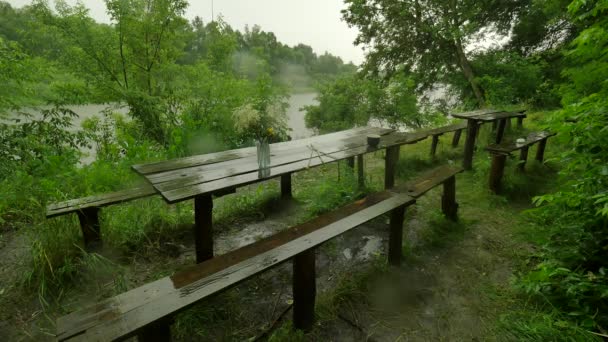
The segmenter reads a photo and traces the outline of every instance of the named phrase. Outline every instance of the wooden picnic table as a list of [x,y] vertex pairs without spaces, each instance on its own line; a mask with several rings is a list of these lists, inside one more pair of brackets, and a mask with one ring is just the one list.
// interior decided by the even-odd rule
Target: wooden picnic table
[[452,117],[463,119],[467,120],[467,134],[465,144],[463,166],[465,170],[471,170],[476,137],[478,132],[478,128],[481,123],[492,122],[498,122],[498,128],[496,134],[496,142],[498,145],[502,141],[507,121],[513,118],[518,118],[518,127],[523,126],[523,119],[526,117],[525,110],[515,111],[510,112],[493,109],[486,109],[482,110],[479,110],[461,113],[451,114]]
[[[141,175],[151,184],[155,191],[163,197],[167,203],[177,203],[194,198],[195,223],[194,228],[196,255],[197,263],[213,258],[212,216],[213,194],[224,194],[240,187],[281,176],[281,192],[283,197],[291,197],[291,174],[300,171],[327,163],[357,157],[359,161],[359,174],[361,178],[363,173],[362,154],[386,149],[385,188],[392,188],[394,184],[394,172],[399,153],[400,145],[414,143],[425,139],[428,135],[421,133],[403,133],[388,129],[369,127],[361,127],[348,130],[304,139],[273,144],[270,145],[270,171],[264,174],[259,172],[255,147],[244,148],[148,164],[135,165],[131,168]],[[380,142],[375,148],[367,144],[367,136],[371,134],[381,135]]]

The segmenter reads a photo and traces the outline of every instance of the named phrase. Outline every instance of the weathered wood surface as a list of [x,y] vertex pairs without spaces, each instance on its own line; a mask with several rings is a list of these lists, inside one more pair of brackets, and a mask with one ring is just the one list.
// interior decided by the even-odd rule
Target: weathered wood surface
[[166,182],[155,185],[155,187],[168,203],[174,203],[189,199],[202,194],[212,193],[226,188],[242,186],[277,177],[289,173],[300,171],[327,163],[342,160],[351,157],[384,149],[388,147],[414,143],[426,139],[426,135],[418,133],[406,133],[392,132],[382,137],[379,144],[376,148],[366,145],[357,147],[332,153],[315,155],[313,158],[301,160],[287,164],[284,164],[271,168],[267,177],[260,177],[257,171],[239,174],[234,176],[221,178],[211,181],[205,181],[204,175],[198,176],[201,178],[190,179],[184,183],[174,182],[168,183]]
[[486,150],[492,153],[499,154],[509,154],[513,152],[532,145],[536,143],[547,139],[548,138],[556,135],[557,134],[545,131],[540,132],[533,132],[529,134],[526,138],[526,142],[521,144],[517,144],[516,142],[510,142],[499,144],[493,144],[486,147]]
[[389,225],[389,235],[388,256],[388,260],[389,264],[395,266],[399,266],[401,263],[403,255],[402,249],[403,247],[403,225],[404,217],[406,206],[401,206],[391,211]]
[[[256,155],[242,158],[208,165],[190,167],[164,172],[145,175],[146,180],[155,186],[162,184],[164,189],[181,187],[215,180],[255,171],[258,171],[259,167]],[[337,152],[367,145],[366,136],[354,136],[342,140],[336,141],[296,146],[284,151],[277,152],[272,144],[271,148],[270,168],[275,167],[303,160],[307,160],[311,158],[321,157]],[[387,134],[391,130],[378,129],[374,131],[380,134]]]
[[[165,161],[136,165],[132,166],[133,170],[143,175],[163,172],[192,167],[211,164],[248,157],[256,156],[257,151],[255,147],[249,147],[240,149],[193,156]],[[313,137],[302,139],[278,143],[271,145],[271,153],[278,151],[288,150],[293,147],[301,145],[306,146],[310,144],[318,144],[329,141],[339,140],[355,136],[362,136],[376,132],[378,128],[368,127],[360,127],[352,129]]]
[[400,185],[395,188],[395,191],[405,193],[414,198],[420,197],[433,188],[443,183],[455,175],[464,171],[463,167],[444,165],[431,170],[418,177],[414,180],[403,185]]
[[93,306],[62,317],[57,320],[57,338],[61,341],[69,339],[75,341],[111,341],[134,335],[142,328],[182,310],[202,299],[225,289],[323,243],[337,236],[396,208],[414,204],[415,200],[407,195],[387,191],[371,195],[364,199],[295,227],[291,228],[247,246],[204,262],[172,276],[163,278],[127,292]]
[[90,208],[101,207],[133,200],[154,195],[156,192],[153,187],[149,185],[146,185],[141,187],[115,192],[106,194],[90,196],[82,198],[65,201],[48,205],[47,210],[46,217],[49,218],[62,215],[69,213],[76,212],[83,209]]
[[472,170],[472,165],[475,143],[477,137],[477,133],[479,128],[477,121],[473,120],[468,120],[467,125],[467,131],[464,150],[463,164],[464,170]]
[[496,154],[492,156],[492,161],[489,178],[489,189],[495,193],[500,193],[501,187],[501,181],[504,174],[504,170],[507,156],[506,154]]
[[441,135],[446,133],[458,131],[467,128],[467,123],[468,122],[465,121],[461,122],[429,130],[422,131],[422,133],[425,133],[429,135]]
[[480,115],[469,117],[469,119],[486,122],[490,122],[498,120],[514,118],[525,118],[527,115],[523,112],[499,112],[495,113]]
[[499,112],[502,110],[494,109],[480,109],[482,110],[477,110],[465,112],[455,113],[451,113],[450,115],[455,118],[469,119],[471,117],[482,115],[490,114]]

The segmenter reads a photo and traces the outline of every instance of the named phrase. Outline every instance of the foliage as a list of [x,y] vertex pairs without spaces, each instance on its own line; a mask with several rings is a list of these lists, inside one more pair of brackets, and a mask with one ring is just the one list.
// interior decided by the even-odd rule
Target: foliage
[[608,154],[606,148],[608,141],[606,132],[608,125],[608,26],[608,1],[585,1],[575,0],[568,7],[574,21],[583,28],[565,53],[568,66],[563,72],[567,82],[562,87],[564,109],[550,119],[551,128],[558,131],[569,147],[560,158],[565,161],[565,167],[562,171],[562,185],[559,191],[536,198],[537,214],[551,230],[553,237],[545,248],[544,259],[537,269],[523,278],[523,286],[528,292],[546,297],[553,305],[562,309],[587,329],[600,329],[608,325],[608,290],[605,273],[608,257],[608,237],[606,233],[608,225]]

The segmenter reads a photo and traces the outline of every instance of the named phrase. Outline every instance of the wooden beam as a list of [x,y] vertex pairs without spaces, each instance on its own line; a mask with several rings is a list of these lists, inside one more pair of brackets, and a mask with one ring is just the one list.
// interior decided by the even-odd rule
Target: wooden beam
[[547,138],[543,139],[538,143],[535,160],[543,164],[544,158],[544,154],[546,146]]
[[171,330],[170,328],[172,320],[170,318],[166,318],[155,322],[145,327],[138,333],[137,337],[138,341],[143,342],[153,341],[166,342],[171,342]]
[[313,327],[316,290],[315,255],[315,247],[296,255],[293,259],[293,298],[294,302],[293,311],[293,320],[294,328],[306,331],[310,331]]
[[364,156],[365,155],[361,154],[357,156],[357,161],[358,181],[358,185],[360,189],[364,188],[365,186],[364,164]]
[[389,244],[388,257],[388,261],[390,265],[397,266],[401,265],[402,257],[402,250],[403,228],[403,223],[405,211],[406,206],[401,206],[391,211],[390,218]]
[[398,146],[391,146],[386,149],[385,168],[385,189],[389,189],[394,187],[395,182],[395,178],[396,168],[399,157],[400,147]]
[[213,227],[212,220],[213,202],[212,197],[209,193],[208,195],[199,195],[194,198],[195,222],[194,227],[194,231],[196,255],[196,262],[200,263],[206,260],[213,258]]
[[504,169],[506,161],[506,155],[502,154],[493,154],[492,158],[492,162],[490,174],[489,179],[489,187],[491,191],[498,194],[501,189],[501,181],[504,173]]
[[455,131],[453,136],[452,143],[452,147],[457,147],[459,143],[460,138],[462,133],[462,129]]
[[456,180],[454,175],[446,180],[443,184],[442,207],[442,211],[447,218],[453,221],[458,221],[457,213],[458,205],[456,201]]
[[472,170],[473,161],[473,157],[475,145],[476,135],[477,137],[478,123],[474,120],[468,120],[467,133],[466,137],[464,154],[463,167],[466,170]]
[[291,199],[292,197],[292,173],[289,173],[281,175],[281,198],[284,199]]
[[102,241],[100,232],[99,213],[99,208],[92,207],[83,209],[77,212],[83,237],[85,249],[90,252],[96,250],[101,247]]

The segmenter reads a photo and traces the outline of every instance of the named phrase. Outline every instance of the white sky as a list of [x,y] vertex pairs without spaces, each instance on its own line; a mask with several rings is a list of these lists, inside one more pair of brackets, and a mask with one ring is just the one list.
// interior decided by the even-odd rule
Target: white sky
[[[342,58],[346,62],[351,61],[359,65],[365,57],[362,48],[352,45],[358,30],[349,28],[346,23],[342,21],[340,11],[345,7],[342,0],[190,0],[190,5],[185,16],[190,19],[196,16],[202,17],[205,23],[210,21],[212,16],[211,5],[214,1],[214,13],[216,17],[221,14],[226,22],[236,29],[243,30],[246,25],[259,24],[263,30],[274,32],[278,40],[291,46],[303,43],[311,46],[318,55],[327,51]],[[83,0],[86,6],[90,8],[92,17],[99,21],[108,22],[104,0]],[[32,0],[7,0],[12,6],[17,7],[29,4]],[[70,4],[77,0],[68,0]]]

